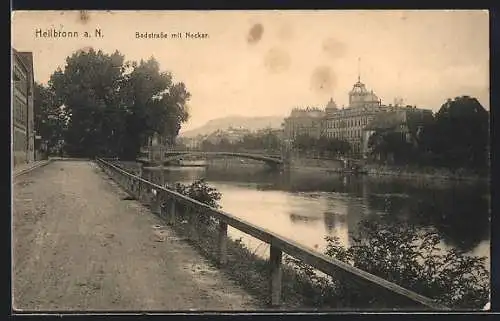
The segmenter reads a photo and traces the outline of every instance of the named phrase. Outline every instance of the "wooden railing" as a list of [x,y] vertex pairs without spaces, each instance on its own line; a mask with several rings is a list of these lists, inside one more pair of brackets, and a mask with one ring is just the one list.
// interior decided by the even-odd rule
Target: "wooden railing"
[[[231,214],[211,207],[205,204],[174,191],[163,187],[123,170],[111,163],[102,159],[97,159],[97,162],[106,173],[129,193],[137,199],[141,199],[144,193],[150,196],[153,189],[157,192],[151,203],[151,209],[165,219],[168,224],[174,224],[178,206],[186,205],[190,208],[195,208],[198,215],[207,215],[218,220],[218,262],[223,265],[227,262],[227,230],[229,226],[254,237],[270,245],[270,303],[274,306],[280,305],[282,300],[282,255],[285,253],[300,260],[318,270],[332,276],[338,273],[361,282],[367,286],[392,295],[400,302],[404,302],[418,310],[441,310],[445,311],[450,309],[437,303],[433,300],[409,290],[336,259],[311,250],[289,239],[274,233],[266,229],[245,221]],[[192,224],[192,220],[188,220]]]

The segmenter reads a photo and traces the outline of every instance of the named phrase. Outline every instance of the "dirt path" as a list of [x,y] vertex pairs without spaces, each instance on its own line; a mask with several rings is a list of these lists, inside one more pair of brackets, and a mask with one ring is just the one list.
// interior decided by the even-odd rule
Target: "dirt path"
[[13,287],[14,309],[19,310],[117,310],[254,310],[259,308],[257,301],[231,281],[187,244],[176,237],[173,231],[167,228],[165,242],[158,242],[154,235],[154,225],[162,224],[160,220],[135,201],[123,200],[125,194],[92,163],[87,161],[57,161],[15,179],[13,194]]

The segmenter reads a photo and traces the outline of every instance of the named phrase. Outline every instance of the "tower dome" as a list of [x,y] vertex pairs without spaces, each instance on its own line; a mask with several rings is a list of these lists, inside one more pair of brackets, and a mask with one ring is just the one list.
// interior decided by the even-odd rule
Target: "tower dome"
[[371,107],[380,105],[380,100],[376,94],[372,91],[368,91],[365,85],[360,80],[358,75],[358,81],[354,84],[352,89],[349,93],[349,103],[350,107]]
[[350,95],[364,95],[368,94],[368,90],[366,88],[365,84],[361,83],[359,79],[358,80],[353,86],[352,90],[350,91]]
[[364,83],[361,82],[360,77],[361,72],[360,71],[360,58],[358,58],[358,77],[357,81],[353,86],[353,87],[349,93],[349,107],[353,108],[364,107],[371,107],[380,106],[381,104],[380,100],[377,96],[371,89],[369,92]]

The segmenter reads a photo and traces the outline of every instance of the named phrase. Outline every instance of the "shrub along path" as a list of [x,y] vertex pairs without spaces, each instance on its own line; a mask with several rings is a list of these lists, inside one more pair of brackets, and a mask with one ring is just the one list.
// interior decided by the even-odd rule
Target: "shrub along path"
[[170,228],[156,228],[163,223],[136,201],[126,200],[126,194],[91,161],[55,161],[50,164],[15,179],[13,189],[13,287],[14,309],[23,311],[58,310],[128,311],[133,310],[259,310],[258,301],[239,287],[223,273],[214,267],[183,240],[178,238]]

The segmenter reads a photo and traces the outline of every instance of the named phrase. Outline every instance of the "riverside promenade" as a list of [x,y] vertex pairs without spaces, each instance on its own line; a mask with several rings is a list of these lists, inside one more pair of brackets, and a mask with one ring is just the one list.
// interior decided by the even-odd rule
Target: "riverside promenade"
[[[181,239],[168,227],[163,227],[161,220],[136,201],[127,199],[125,192],[103,173],[95,163],[83,160],[55,161],[13,178],[13,265],[12,270],[13,306],[16,311],[140,311],[247,310],[259,310],[258,301],[247,293],[221,271],[212,266],[194,249]],[[164,231],[159,238],[158,230]]]

